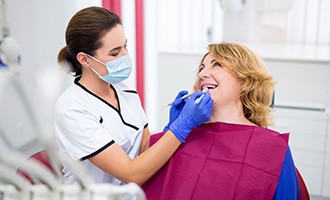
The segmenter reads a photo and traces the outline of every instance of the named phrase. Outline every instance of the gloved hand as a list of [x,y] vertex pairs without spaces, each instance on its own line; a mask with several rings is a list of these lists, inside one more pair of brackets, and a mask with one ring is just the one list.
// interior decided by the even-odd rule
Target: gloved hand
[[[200,92],[196,92],[188,99],[187,99],[185,104],[180,114],[175,121],[171,124],[169,129],[172,131],[179,141],[184,142],[186,138],[193,128],[194,128],[210,120],[210,117],[212,112],[213,104],[213,100],[209,92],[204,93]],[[195,103],[196,99],[197,99],[204,94],[204,97],[197,103]]]
[[164,128],[163,130],[166,131],[168,130],[170,126],[177,118],[181,112],[184,106],[187,99],[181,99],[184,95],[188,94],[188,91],[184,90],[183,90],[181,91],[180,91],[173,102],[171,107],[170,110],[169,122],[168,123]]

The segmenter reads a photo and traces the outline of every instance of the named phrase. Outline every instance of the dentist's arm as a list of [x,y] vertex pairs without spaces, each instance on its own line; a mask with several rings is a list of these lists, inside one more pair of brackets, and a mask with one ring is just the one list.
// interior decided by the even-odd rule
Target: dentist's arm
[[150,136],[150,132],[148,127],[144,129],[142,139],[140,148],[139,153],[140,154],[147,150],[149,148]]
[[213,106],[213,101],[209,93],[205,93],[205,95],[199,103],[195,104],[195,100],[204,93],[199,92],[193,94],[186,102],[180,114],[174,122],[170,126],[169,130],[152,146],[144,152],[135,158],[131,159],[121,148],[117,143],[113,144],[98,154],[90,158],[90,161],[103,170],[112,176],[124,182],[134,182],[141,185],[146,181],[166,163],[174,153],[181,143],[185,141],[186,138],[192,129],[209,120]]

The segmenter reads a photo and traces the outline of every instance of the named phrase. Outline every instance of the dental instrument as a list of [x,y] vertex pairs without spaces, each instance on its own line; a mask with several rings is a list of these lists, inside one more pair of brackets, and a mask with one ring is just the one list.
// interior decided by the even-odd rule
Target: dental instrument
[[208,90],[207,86],[206,88],[205,86],[202,91],[203,93],[200,97],[195,100],[195,104],[197,104],[201,101],[204,96],[204,95]]
[[[193,93],[189,93],[181,97],[181,99],[185,99],[191,96]],[[164,108],[168,106],[171,106],[172,105],[174,101],[170,102],[172,103],[169,103],[162,108]]]
[[[190,97],[193,93],[189,93],[181,97],[181,99],[185,99]],[[204,95],[204,94],[201,96],[197,99],[196,99],[195,103],[199,103],[202,98]],[[204,87],[202,91],[204,93],[208,91],[208,88],[206,87]],[[167,107],[172,105],[174,101],[172,101],[172,102],[164,106],[163,108]]]

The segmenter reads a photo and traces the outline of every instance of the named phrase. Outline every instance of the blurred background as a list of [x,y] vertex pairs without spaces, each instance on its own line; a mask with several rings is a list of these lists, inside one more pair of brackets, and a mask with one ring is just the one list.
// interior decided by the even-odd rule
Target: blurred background
[[65,29],[70,18],[80,9],[91,5],[102,6],[114,11],[122,18],[128,43],[129,52],[134,60],[134,69],[131,78],[135,83],[149,120],[149,126],[152,133],[160,132],[168,119],[168,108],[162,108],[174,98],[179,91],[185,89],[191,92],[196,75],[196,69],[209,43],[225,41],[242,43],[264,59],[267,68],[276,80],[274,123],[273,129],[283,132],[291,132],[290,143],[295,162],[305,180],[313,199],[330,199],[330,45],[330,0],[156,0],[30,0],[26,1],[16,0],[1,0],[0,7],[0,60],[0,144],[4,144],[10,149],[16,149],[24,153],[27,157],[42,148],[37,140],[41,133],[53,134],[52,119],[52,111],[54,102],[61,92],[72,82],[73,78],[56,63],[57,54],[61,48],[65,46]]

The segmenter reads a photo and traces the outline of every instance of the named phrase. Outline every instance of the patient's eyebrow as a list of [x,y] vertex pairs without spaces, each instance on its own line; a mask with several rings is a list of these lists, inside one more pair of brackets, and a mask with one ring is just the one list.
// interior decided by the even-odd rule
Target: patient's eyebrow
[[212,64],[216,63],[216,60],[214,59],[209,63]]

